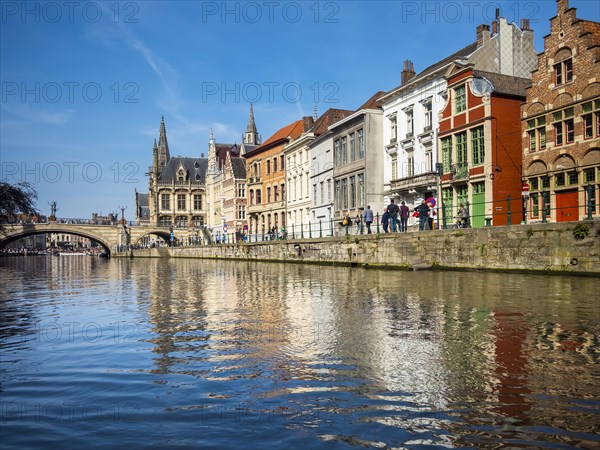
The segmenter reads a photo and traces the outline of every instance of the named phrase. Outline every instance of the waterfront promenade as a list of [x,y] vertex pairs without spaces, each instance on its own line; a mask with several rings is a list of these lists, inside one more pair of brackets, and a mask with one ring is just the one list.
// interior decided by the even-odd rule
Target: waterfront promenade
[[359,267],[394,269],[460,269],[499,270],[589,275],[600,276],[600,221],[587,221],[576,223],[554,223],[430,231],[408,233],[361,235],[247,243],[165,248],[154,248],[115,253],[116,257],[161,257],[266,261],[300,263],[344,265]]

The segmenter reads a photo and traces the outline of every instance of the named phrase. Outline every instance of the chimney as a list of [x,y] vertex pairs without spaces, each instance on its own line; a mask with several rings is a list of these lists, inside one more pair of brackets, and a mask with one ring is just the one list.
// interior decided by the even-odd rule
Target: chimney
[[490,30],[490,26],[486,24],[481,24],[476,28],[477,46],[480,47],[483,43],[483,32],[485,31],[489,32]]
[[498,34],[498,21],[496,20],[492,22],[492,29],[491,36],[496,36],[494,35]]
[[305,132],[309,130],[312,126],[314,122],[313,121],[313,117],[309,116],[306,116],[302,118],[303,122],[303,131]]
[[408,60],[404,60],[404,68],[401,73],[401,85],[403,85],[415,77],[416,73],[415,74],[414,67],[412,61]]
[[560,13],[565,11],[569,9],[569,4],[568,0],[557,0],[557,12]]
[[530,20],[528,19],[521,19],[521,27],[520,27],[522,31],[531,31],[530,24]]

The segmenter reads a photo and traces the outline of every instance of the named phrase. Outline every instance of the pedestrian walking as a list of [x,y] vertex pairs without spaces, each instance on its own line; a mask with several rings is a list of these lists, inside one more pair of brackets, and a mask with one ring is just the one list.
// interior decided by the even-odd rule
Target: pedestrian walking
[[356,220],[355,218],[356,224],[356,234],[359,235],[359,234],[363,234],[362,215],[361,211],[359,210],[356,216]]
[[387,212],[389,217],[389,221],[391,225],[391,230],[396,233],[397,228],[397,224],[399,209],[398,205],[394,204],[394,199],[391,199],[389,204],[386,209]]
[[383,214],[381,220],[382,226],[385,233],[388,233],[389,221],[389,215],[386,208]]
[[420,205],[415,208],[415,210],[418,214],[419,220],[419,230],[421,231],[429,229],[429,208],[425,201],[426,200],[422,200]]
[[401,201],[400,212],[400,232],[406,232],[407,230],[407,223],[409,215],[409,209],[407,205],[406,207],[405,201]]
[[373,212],[370,207],[370,205],[368,205],[366,210],[363,213],[363,220],[366,226],[367,230],[367,234],[372,234],[371,227],[371,225],[373,221]]

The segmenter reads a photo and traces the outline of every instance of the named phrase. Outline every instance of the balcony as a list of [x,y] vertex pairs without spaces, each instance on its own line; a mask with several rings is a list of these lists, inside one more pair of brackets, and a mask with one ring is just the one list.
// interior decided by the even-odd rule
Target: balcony
[[465,179],[469,177],[469,173],[468,166],[467,164],[454,164],[451,166],[451,170],[453,177],[452,176],[453,181],[456,181]]
[[247,184],[248,186],[262,183],[262,181],[261,177],[256,176],[254,177],[249,177],[247,180]]
[[390,181],[390,190],[393,191],[406,190],[414,187],[426,185],[436,185],[437,183],[436,176],[435,172],[426,173],[404,178]]

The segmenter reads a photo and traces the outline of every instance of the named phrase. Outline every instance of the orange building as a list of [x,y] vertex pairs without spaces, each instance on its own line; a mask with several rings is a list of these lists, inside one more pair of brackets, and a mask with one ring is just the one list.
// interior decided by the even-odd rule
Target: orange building
[[441,192],[447,223],[452,223],[459,204],[469,205],[472,227],[483,227],[487,218],[494,225],[507,225],[520,223],[523,215],[521,168],[520,106],[525,99],[525,88],[531,84],[529,79],[476,70],[470,65],[465,66],[455,62],[448,70],[446,77],[448,83],[446,103],[440,114],[439,141],[440,154],[437,159],[442,162]]
[[600,23],[577,18],[576,8],[570,8],[567,0],[557,0],[557,16],[550,19],[551,29],[550,34],[544,37],[544,51],[538,55],[538,69],[532,73],[532,86],[527,91],[526,101],[522,110],[522,143],[523,177],[529,186],[528,220],[541,221],[544,209],[549,220],[558,222],[579,220],[587,215],[588,200],[591,201],[593,213],[597,218],[599,214],[598,204],[600,173]]
[[262,144],[242,156],[246,158],[247,187],[249,231],[250,235],[255,234],[265,235],[274,227],[285,227],[286,201],[285,169],[284,148],[291,140],[296,139],[306,130],[302,120],[298,120],[280,129]]

